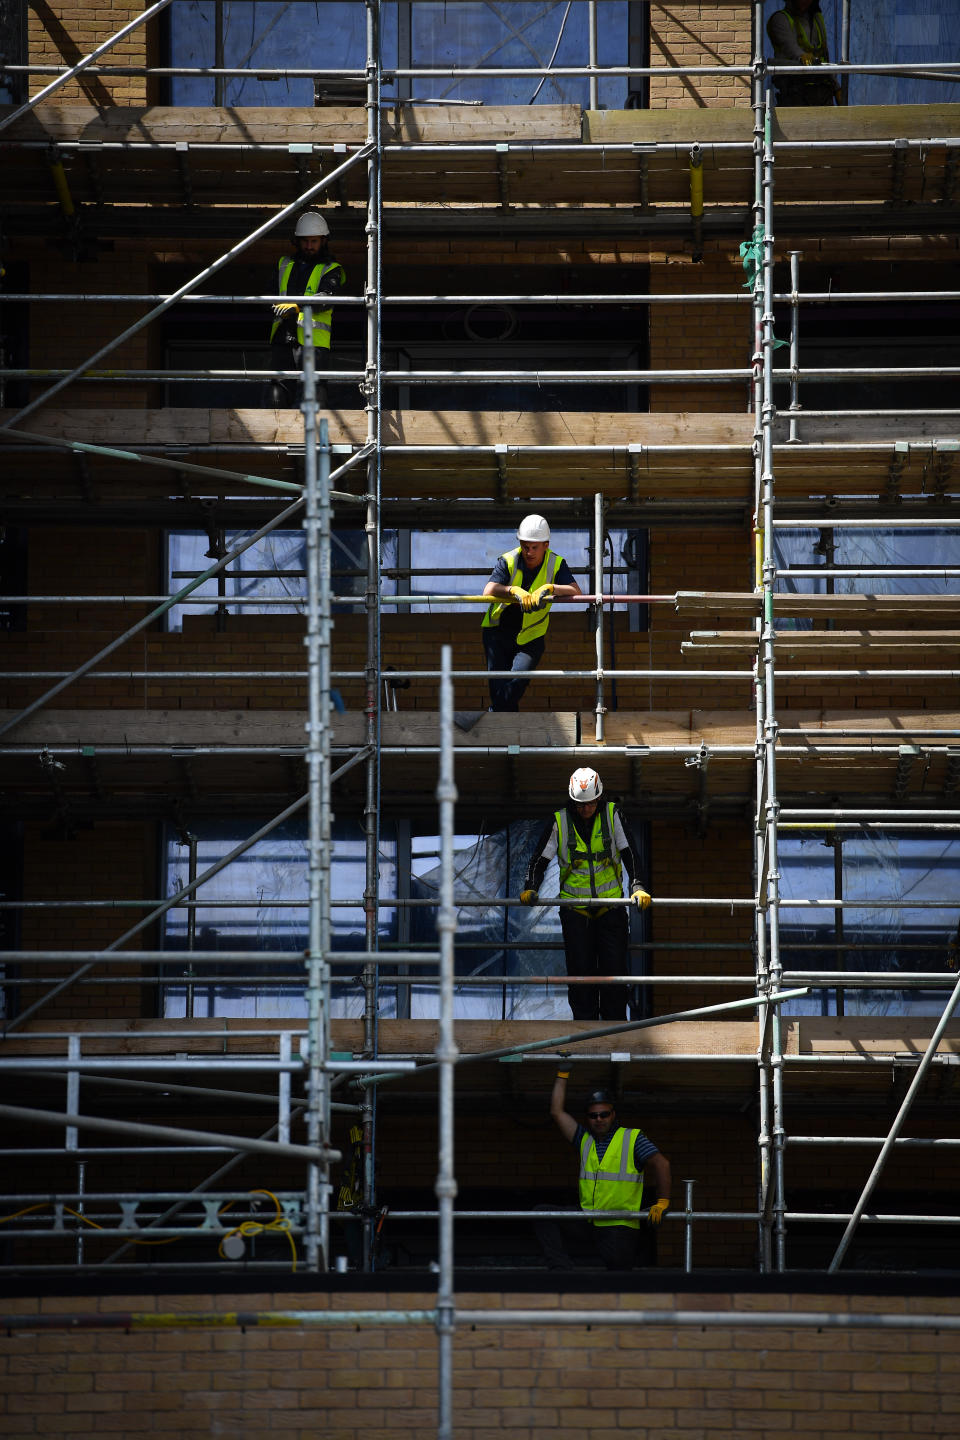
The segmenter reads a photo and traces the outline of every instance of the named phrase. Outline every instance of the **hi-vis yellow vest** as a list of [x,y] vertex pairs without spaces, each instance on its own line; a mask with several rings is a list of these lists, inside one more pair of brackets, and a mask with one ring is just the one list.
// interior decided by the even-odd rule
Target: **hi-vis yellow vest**
[[558,849],[557,856],[560,875],[560,899],[574,899],[623,898],[622,864],[614,843],[613,833],[615,804],[607,801],[599,805],[594,817],[589,848],[573,824],[567,807],[555,812]]
[[[524,611],[517,642],[522,645],[545,634],[549,623],[549,613],[553,602],[545,601],[538,610]],[[530,592],[545,584],[553,584],[563,559],[548,548],[540,568],[529,587]],[[502,558],[506,561],[508,572],[508,585],[515,585],[518,572],[521,568],[520,561],[521,551],[519,547],[503,554]],[[498,627],[504,608],[512,602],[496,600],[488,609],[483,618],[482,627]]]
[[[620,1128],[615,1132],[601,1161],[598,1157],[594,1138],[587,1133],[582,1137],[580,1147],[581,1162],[579,1181],[580,1207],[584,1210],[625,1210],[638,1212],[642,1208],[643,1172],[637,1170],[634,1158],[634,1143],[640,1131]],[[622,1225],[639,1229],[640,1218],[603,1220],[595,1217],[589,1222],[597,1226]]]
[[[824,19],[821,12],[817,11],[810,17],[794,16],[787,9],[784,13],[789,22],[798,46],[820,63],[828,62],[828,50]],[[774,60],[791,63],[783,52],[778,53],[774,41]],[[796,75],[787,77],[790,81],[803,80],[803,76]]]
[[[315,348],[331,349],[332,308],[322,310],[313,309],[313,339]],[[340,271],[341,284],[345,278],[345,273],[339,262],[322,262],[313,267],[303,293],[305,298],[315,295],[324,277],[333,271]],[[295,263],[294,257],[283,256],[279,263],[279,293],[286,295],[289,278]],[[283,321],[277,318],[271,327],[270,338],[271,343]],[[297,342],[302,346],[304,341],[302,319],[297,326]]]

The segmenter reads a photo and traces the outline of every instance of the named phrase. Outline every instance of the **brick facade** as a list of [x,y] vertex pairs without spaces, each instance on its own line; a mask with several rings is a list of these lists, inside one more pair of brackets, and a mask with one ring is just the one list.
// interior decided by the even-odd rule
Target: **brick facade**
[[[721,1325],[705,1328],[626,1324],[457,1327],[453,1344],[453,1409],[456,1434],[466,1440],[621,1440],[732,1440],[733,1436],[785,1433],[798,1440],[847,1440],[856,1435],[946,1437],[954,1433],[960,1398],[957,1331],[896,1328],[896,1317],[957,1316],[957,1301],[951,1297],[878,1292],[860,1295],[671,1291],[561,1294],[547,1287],[535,1294],[484,1290],[457,1294],[457,1306],[472,1313],[506,1310],[696,1311],[894,1317],[893,1328],[859,1329]],[[370,1310],[377,1307],[431,1311],[436,1295],[414,1288],[407,1293],[252,1293],[226,1297],[134,1294],[78,1303],[73,1297],[7,1302],[16,1317],[130,1311],[171,1318],[154,1330],[17,1331],[0,1339],[5,1395],[0,1401],[0,1434],[94,1440],[106,1434],[125,1440],[147,1434],[190,1440],[229,1435],[240,1440],[304,1440],[321,1432],[327,1440],[391,1440],[435,1434],[438,1397],[437,1341],[430,1325],[184,1328],[196,1313]]]

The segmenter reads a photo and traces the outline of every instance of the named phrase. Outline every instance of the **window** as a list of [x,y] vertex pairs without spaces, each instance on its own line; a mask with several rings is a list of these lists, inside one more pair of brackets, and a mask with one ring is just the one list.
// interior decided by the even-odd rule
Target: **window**
[[[167,55],[172,66],[250,68],[250,75],[239,77],[172,77],[168,98],[173,105],[304,106],[314,104],[313,81],[309,78],[273,79],[259,77],[257,67],[349,69],[361,80],[366,56],[365,7],[358,3],[315,3],[311,0],[173,0],[165,27]],[[477,71],[522,67],[542,70],[588,63],[588,5],[582,0],[535,3],[460,3],[453,5],[416,0],[412,3],[384,4],[381,15],[381,53],[384,68],[471,66]],[[384,100],[405,99],[501,105],[589,104],[588,79],[562,76],[505,77],[476,73],[468,77],[385,78]],[[597,7],[598,62],[603,65],[645,64],[646,6],[631,0],[612,0]],[[614,109],[643,102],[646,81],[618,76],[599,80],[599,104]],[[358,103],[348,84],[333,78],[318,82],[332,102]]]
[[[173,606],[168,615],[168,630],[182,631],[186,616],[223,615],[304,615],[306,550],[303,530],[275,530],[245,551],[221,573],[193,591],[194,603]],[[174,593],[209,567],[214,559],[243,541],[252,531],[227,530],[210,533],[192,530],[167,533],[167,573],[169,593]],[[366,542],[362,530],[343,530],[331,535],[333,594],[358,595],[365,594]],[[396,565],[396,532],[382,532],[383,565]],[[383,589],[389,593],[393,584],[385,579]],[[334,605],[334,613],[352,608]]]
[[[260,79],[256,68],[308,68],[351,69],[363,72],[366,52],[364,5],[345,0],[341,3],[314,3],[308,0],[202,0],[173,0],[167,13],[166,42],[171,66],[249,68],[251,73],[237,78],[172,77],[168,103],[186,106],[313,106],[314,100],[313,80],[309,78]],[[384,7],[384,58],[395,65],[395,33],[394,6]]]
[[[195,949],[249,952],[291,950],[291,964],[238,965],[225,960],[213,980],[206,968],[202,980],[188,985],[189,962],[186,956],[168,966],[162,1012],[169,1018],[196,1017],[301,1018],[306,1015],[304,951],[308,944],[308,864],[305,821],[295,820],[277,828],[199,889]],[[365,840],[358,822],[334,821],[332,837],[331,910],[332,943],[335,949],[363,951],[365,928],[361,901],[365,870]],[[197,823],[197,874],[202,874],[257,828],[256,820]],[[171,895],[189,883],[189,848],[182,835],[169,828],[164,844],[164,894]],[[336,1017],[363,1015],[363,997],[356,977],[337,967],[331,994],[332,1014]],[[164,949],[173,952],[188,952],[187,910],[173,909],[164,918]],[[381,885],[388,898],[395,894],[394,840],[388,836],[381,844]],[[396,911],[381,910],[380,944],[396,935]],[[380,1013],[392,1013],[386,999]]]
[[[164,919],[164,948],[172,954],[164,985],[162,1010],[166,1017],[302,1018],[306,1013],[303,953],[308,939],[306,822],[297,820],[275,830],[199,889],[194,949],[250,952],[290,950],[290,965],[267,962],[252,967],[225,960],[211,979],[208,966],[197,980],[190,977],[187,910],[171,909]],[[519,894],[528,861],[548,815],[489,832],[455,836],[455,902],[458,908],[455,1014],[462,1019],[555,1019],[567,1017],[566,991],[563,985],[473,983],[489,975],[521,978],[564,974],[563,949],[557,908],[524,909],[485,903]],[[402,820],[386,824],[380,845],[380,918],[378,946],[437,951],[440,837]],[[361,902],[365,880],[365,842],[359,820],[335,820],[332,838],[331,912],[333,948],[358,951],[357,969],[335,966],[331,1013],[336,1019],[363,1015],[363,994],[359,978],[365,931]],[[384,1017],[434,1018],[438,1012],[437,971],[431,966],[399,966],[400,984],[395,984],[382,966],[378,1012]],[[257,828],[255,820],[197,824],[197,874],[201,874]],[[171,895],[189,883],[189,849],[185,836],[170,828],[164,842],[164,894]],[[558,894],[559,878],[555,860],[548,870],[540,893],[545,897]],[[646,834],[636,836],[643,853]],[[414,903],[392,905],[398,897]]]
[[[387,371],[534,371],[535,380],[384,385],[381,402],[386,409],[638,412],[647,409],[647,387],[635,381],[590,380],[589,371],[634,371],[648,365],[648,307],[631,303],[515,305],[479,301],[475,304],[414,306],[388,304],[383,309],[382,368]],[[164,405],[190,408],[273,407],[266,381],[226,378],[197,381],[176,378],[176,372],[198,370],[245,372],[273,369],[269,338],[272,317],[267,306],[196,305],[172,308],[163,320],[164,367],[171,375],[164,388]],[[383,294],[527,295],[533,282],[529,267],[449,266],[427,270],[413,262],[388,264],[384,274]],[[543,295],[604,294],[620,298],[649,290],[649,268],[643,265],[587,266],[537,267],[535,292]],[[366,344],[362,306],[341,306],[334,317],[331,367],[356,373],[363,372]],[[235,265],[221,288],[226,294],[271,294],[278,284],[276,264],[265,266]],[[362,409],[363,399],[356,380],[327,381],[328,406],[334,410]],[[164,266],[158,283],[171,292],[190,277],[181,266]],[[549,370],[573,371],[584,376],[576,385],[549,384]],[[331,253],[337,257],[337,217],[331,213]],[[286,247],[287,236],[278,232],[274,239],[277,260]],[[358,293],[359,276],[347,272],[347,293]]]
[[[937,573],[951,569],[960,570],[960,537],[955,530],[891,525],[883,528],[839,526],[822,530],[802,527],[777,529],[775,536],[775,557],[778,569],[849,569],[849,574],[823,576],[778,574],[777,588],[781,593],[818,594],[955,594],[960,592],[960,575]],[[885,575],[876,571],[930,568],[930,575]],[[810,627],[812,621],[777,621],[784,628]]]
[[[841,410],[852,411],[953,409],[957,387],[952,377],[855,375],[823,380],[809,376],[809,370],[907,370],[920,367],[955,366],[958,362],[957,334],[960,327],[960,305],[945,298],[926,302],[897,298],[897,288],[907,288],[909,282],[896,271],[886,270],[882,280],[849,267],[801,265],[800,288],[810,291],[877,291],[876,301],[800,305],[798,316],[799,344],[799,402],[804,410]],[[934,292],[951,289],[952,275],[943,267],[929,266],[924,272],[923,288]],[[788,307],[777,307],[775,324],[777,340],[786,342],[791,334]],[[791,401],[787,382],[777,381],[775,391],[778,406],[784,411]],[[786,347],[777,350],[774,366],[785,367],[790,359]],[[778,289],[790,289],[785,266],[777,272]]]
[[[474,531],[383,531],[381,537],[381,603],[389,609],[392,594],[480,594],[498,556],[516,545],[515,529],[485,529]],[[305,542],[302,530],[276,530],[246,551],[221,574],[207,581],[194,592],[194,603],[172,607],[167,624],[171,631],[183,630],[185,616],[224,614],[265,615],[303,614],[305,591]],[[240,542],[248,532],[230,530],[211,534],[195,530],[169,532],[167,539],[168,591],[172,593],[209,567],[213,557]],[[608,532],[604,549],[604,584],[609,592],[636,593],[646,585],[646,532],[615,528]],[[332,534],[332,574],[334,594],[362,596],[366,589],[365,536],[360,530],[339,530]],[[592,535],[584,530],[553,529],[550,546],[566,559],[585,592],[592,590]],[[442,611],[479,614],[482,606],[443,601]],[[334,602],[334,612],[360,613],[355,607],[338,607]],[[410,574],[389,573],[399,569],[414,571]],[[429,603],[419,608],[430,614]],[[638,607],[630,606],[632,620]],[[411,607],[396,607],[405,614]]]
[[[785,970],[805,969],[882,971],[898,974],[947,970],[960,914],[960,840],[943,835],[888,832],[882,834],[791,837],[782,833],[779,842],[782,905],[780,915],[781,954]],[[943,988],[899,989],[844,989],[839,973],[836,987],[819,989],[806,998],[785,1003],[786,1013],[831,1015],[856,1014],[940,1015],[955,976]],[[823,910],[799,909],[790,902],[805,899],[843,899],[846,908]]]

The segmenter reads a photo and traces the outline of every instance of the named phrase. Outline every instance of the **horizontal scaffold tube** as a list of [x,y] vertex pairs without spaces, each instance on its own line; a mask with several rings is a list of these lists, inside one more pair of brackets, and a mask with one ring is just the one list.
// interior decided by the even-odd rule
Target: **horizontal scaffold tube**
[[[493,305],[569,307],[587,303],[595,305],[682,305],[751,304],[751,295],[737,292],[654,293],[643,292],[570,293],[495,294],[381,294],[378,302],[382,306],[440,307],[454,305],[489,306]],[[170,293],[42,292],[3,292],[4,303],[160,303],[170,299]],[[834,290],[774,293],[775,304],[805,304],[874,303],[887,297],[887,292]],[[217,295],[204,293],[181,296],[177,305],[205,305],[258,306],[282,302],[287,298],[280,294]],[[960,290],[896,291],[896,302],[951,302],[960,300]],[[137,143],[131,142],[102,143],[75,142],[85,153],[91,149],[178,150],[180,142]],[[221,142],[207,145],[190,142],[190,152],[210,150],[217,153],[252,148],[289,152],[287,145],[249,147]],[[324,308],[366,306],[365,296],[324,296]],[[49,142],[23,142],[23,148],[49,149]],[[633,145],[619,147],[603,144],[604,153],[621,148],[632,154]],[[676,151],[674,142],[652,148]],[[71,142],[58,141],[59,150],[71,149]],[[315,152],[334,148],[314,145]],[[732,148],[711,144],[710,150]],[[551,147],[536,146],[538,154]],[[751,149],[747,143],[734,148]],[[915,142],[927,147],[930,141]]]
[[[382,384],[413,385],[451,384],[464,386],[518,383],[576,385],[591,383],[726,384],[753,379],[754,371],[749,367],[654,370],[647,369],[585,370],[542,369],[534,370],[395,370],[381,370]],[[81,369],[73,371],[55,367],[7,367],[0,368],[0,376],[8,379],[37,380],[71,381],[121,383],[167,382],[176,379],[202,384],[232,381],[260,382],[277,378],[300,379],[301,371],[248,368],[244,369]],[[808,383],[854,379],[914,380],[918,378],[955,379],[960,377],[960,366],[867,367],[804,367],[798,371],[779,369],[772,374],[775,382],[802,379]],[[341,382],[364,381],[364,371],[332,367],[325,372],[325,380]]]
[[[841,1312],[788,1309],[755,1311],[726,1310],[638,1309],[628,1306],[595,1310],[561,1308],[456,1310],[455,1325],[508,1328],[617,1326],[622,1328],[777,1329],[959,1331],[960,1315],[949,1313],[909,1314],[904,1311]],[[37,1312],[0,1314],[0,1328],[11,1333],[44,1330],[159,1330],[285,1328],[289,1329],[436,1326],[439,1312],[428,1309],[354,1309],[163,1312],[116,1311],[39,1313],[39,1300]]]
[[0,1105],[0,1116],[31,1124],[83,1128],[110,1133],[149,1136],[158,1141],[168,1140],[195,1144],[222,1145],[236,1151],[322,1163],[341,1160],[342,1154],[333,1148],[304,1146],[243,1136],[227,1135],[198,1130],[128,1121],[115,1120],[69,1112],[55,1112],[18,1106]]
[[[284,680],[301,683],[309,672],[300,669],[218,670],[143,669],[99,670],[91,666],[81,674],[64,670],[7,671],[6,679],[21,681],[57,681],[69,675],[75,680],[139,680],[162,681],[187,680]],[[805,681],[816,679],[848,680],[877,679],[960,680],[960,669],[863,667],[852,666],[844,669],[816,667],[778,670],[778,679]],[[667,680],[685,683],[698,683],[706,680],[751,683],[754,677],[751,671],[702,669],[677,670],[605,668],[601,673],[604,679]],[[525,673],[525,681],[598,679],[597,669],[572,670],[536,670]],[[441,671],[397,669],[389,671],[390,682],[404,679],[441,680]],[[492,670],[457,670],[459,679],[510,679],[514,671]],[[366,678],[363,671],[335,670],[331,672],[333,680]]]

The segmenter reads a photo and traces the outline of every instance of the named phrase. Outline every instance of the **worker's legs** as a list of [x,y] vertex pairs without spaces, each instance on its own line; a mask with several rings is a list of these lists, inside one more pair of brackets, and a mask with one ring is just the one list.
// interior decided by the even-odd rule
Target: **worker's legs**
[[[265,382],[264,403],[266,408],[282,409],[299,407],[303,403],[304,387],[302,378],[298,381],[277,379]],[[270,345],[270,368],[276,370],[301,370],[303,353],[302,347],[292,342],[275,339]],[[330,351],[326,348],[316,348],[314,352],[316,375],[316,403],[321,408],[327,408],[327,392],[326,373],[330,366]]]
[[629,1270],[636,1266],[638,1229],[625,1225],[591,1226],[594,1238],[597,1255],[607,1270]]
[[[629,923],[626,907],[619,906],[610,909],[596,916],[594,922],[594,948],[596,971],[597,975],[623,975],[628,973],[629,967],[628,951]],[[623,985],[599,987],[599,1015],[602,1020],[626,1020],[628,987]]]
[[807,79],[801,76],[780,76],[776,83],[776,94],[777,104],[786,107],[799,107],[833,105],[834,101],[834,84],[832,79],[826,78]]
[[[481,632],[488,670],[511,670],[520,678],[538,665],[544,650],[544,643],[541,639],[519,647],[513,637],[503,636],[497,627],[484,627]],[[519,712],[519,702],[529,682],[524,678],[511,679],[491,679],[488,683],[492,711]]]
[[[276,378],[265,382],[263,400],[264,408],[280,409],[292,408],[295,403],[296,385],[294,381]],[[270,345],[270,368],[276,371],[294,369],[293,350],[290,343],[276,338]]]
[[[595,959],[596,955],[595,922],[593,917],[565,906],[560,908],[560,919],[565,951],[567,974],[573,976],[587,976],[597,974]],[[568,987],[568,1001],[575,1020],[596,1020],[600,1014],[600,987],[588,985],[573,985]]]
[[[318,347],[314,349],[316,377],[316,402],[319,408],[327,409],[328,395],[326,373],[330,366],[330,348]],[[303,387],[301,384],[301,401]],[[300,361],[302,364],[302,354]]]
[[[538,1216],[534,1226],[537,1241],[548,1268],[552,1270],[571,1269],[573,1264],[567,1246],[567,1238],[574,1239],[574,1230],[577,1223],[582,1226],[583,1222],[573,1222]],[[553,1205],[536,1206],[534,1213],[544,1210],[568,1209],[574,1214],[574,1207],[560,1207]]]

